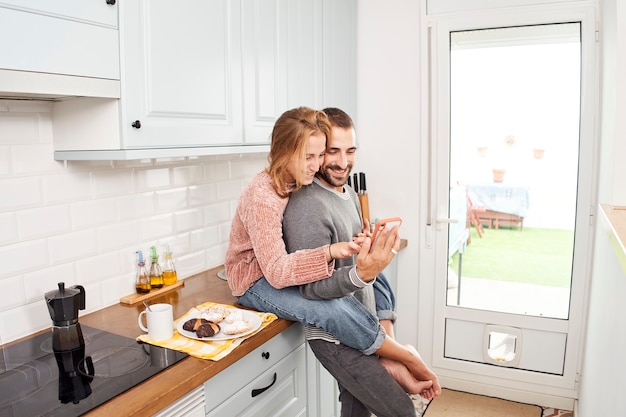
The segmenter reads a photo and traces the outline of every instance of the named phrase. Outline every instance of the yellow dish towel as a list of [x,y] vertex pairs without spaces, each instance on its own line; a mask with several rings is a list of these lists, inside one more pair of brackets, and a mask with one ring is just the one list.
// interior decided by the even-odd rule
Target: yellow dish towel
[[[267,313],[253,312],[262,318],[262,323],[257,331],[239,338],[217,341],[201,341],[188,338],[180,334],[175,327],[173,338],[163,341],[153,341],[149,339],[147,334],[143,334],[137,337],[137,340],[147,343],[183,352],[195,357],[217,361],[225,357],[230,353],[245,340],[257,333],[278,318],[273,313]],[[189,310],[187,313],[175,321],[175,323],[185,320],[188,315],[203,309],[207,309],[216,306],[221,306],[227,308],[235,308],[237,307],[211,302],[207,302]]]

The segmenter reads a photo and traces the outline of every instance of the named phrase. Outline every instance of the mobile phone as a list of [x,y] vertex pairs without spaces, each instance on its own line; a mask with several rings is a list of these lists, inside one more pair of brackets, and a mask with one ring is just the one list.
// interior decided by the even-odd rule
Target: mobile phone
[[399,227],[402,223],[402,219],[399,217],[392,217],[394,218],[381,219],[376,223],[374,231],[372,235],[372,241],[371,248],[373,248],[379,235],[379,233],[382,229],[386,228],[390,230],[395,227]]

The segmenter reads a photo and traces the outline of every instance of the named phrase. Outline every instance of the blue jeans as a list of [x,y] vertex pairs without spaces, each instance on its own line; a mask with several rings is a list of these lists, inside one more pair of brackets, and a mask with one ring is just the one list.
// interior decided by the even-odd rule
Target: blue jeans
[[[341,343],[358,350],[367,355],[371,355],[379,349],[385,338],[384,332],[381,328],[378,317],[368,310],[353,294],[340,298],[325,300],[312,300],[304,298],[297,287],[290,287],[279,289],[272,287],[264,277],[254,283],[242,296],[238,297],[238,302],[242,305],[261,311],[274,313],[281,318],[320,328],[334,335]],[[383,282],[375,288],[377,311],[380,304],[385,311],[394,308],[388,303],[394,298],[385,277]]]

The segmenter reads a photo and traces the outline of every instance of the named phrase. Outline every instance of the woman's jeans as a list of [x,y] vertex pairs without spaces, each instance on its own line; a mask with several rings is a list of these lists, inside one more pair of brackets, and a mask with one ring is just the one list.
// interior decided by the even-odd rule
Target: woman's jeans
[[[238,297],[238,302],[243,305],[260,311],[273,313],[281,318],[320,328],[332,334],[342,343],[360,351],[367,355],[371,355],[378,350],[384,341],[385,335],[379,323],[379,318],[366,308],[353,294],[340,298],[325,300],[312,300],[304,298],[297,287],[290,287],[279,289],[272,287],[264,277],[254,283],[242,296]],[[377,309],[384,318],[391,319],[393,315],[395,299],[386,279],[381,273],[374,284],[374,290]]]

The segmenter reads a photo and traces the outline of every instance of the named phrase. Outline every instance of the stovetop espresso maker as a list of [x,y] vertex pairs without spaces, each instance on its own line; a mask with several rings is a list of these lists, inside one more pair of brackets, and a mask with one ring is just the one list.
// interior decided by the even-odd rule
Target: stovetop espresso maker
[[84,345],[84,341],[78,318],[80,310],[85,310],[85,290],[81,285],[75,285],[65,289],[65,282],[58,282],[58,290],[50,291],[45,294],[45,298],[52,321],[52,338],[53,350],[58,351],[65,351],[79,348]]

